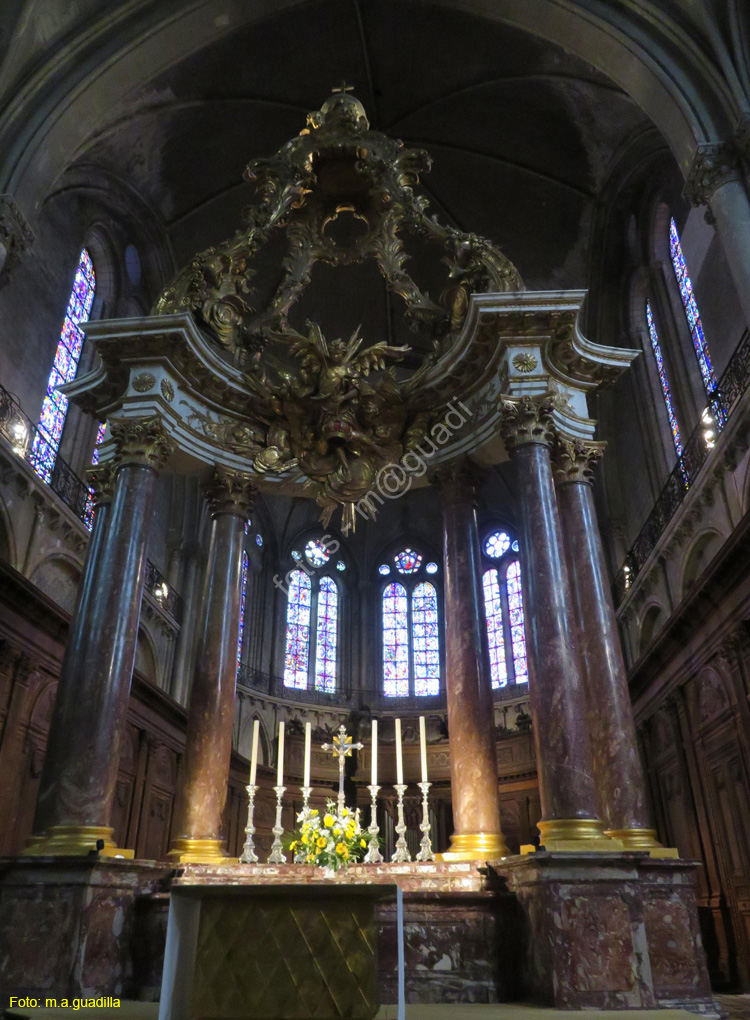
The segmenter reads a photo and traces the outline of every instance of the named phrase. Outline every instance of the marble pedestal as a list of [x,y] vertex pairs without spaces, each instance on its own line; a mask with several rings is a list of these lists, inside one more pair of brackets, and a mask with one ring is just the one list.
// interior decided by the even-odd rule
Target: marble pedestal
[[138,899],[152,895],[169,873],[169,868],[152,862],[55,856],[50,858],[17,858],[0,860],[0,994],[17,996],[85,998],[110,995],[122,998],[132,996],[134,979],[133,932]]
[[556,853],[540,852],[504,860],[497,868],[517,897],[526,927],[525,999],[563,1009],[638,1009],[682,1007],[696,1013],[716,1015],[700,936],[693,883],[696,864],[688,861],[656,859],[637,853]]

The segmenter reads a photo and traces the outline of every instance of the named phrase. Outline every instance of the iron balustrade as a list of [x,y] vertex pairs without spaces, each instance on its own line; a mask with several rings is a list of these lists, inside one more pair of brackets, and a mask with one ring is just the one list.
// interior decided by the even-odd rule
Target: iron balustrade
[[741,339],[699,423],[691,435],[635,541],[614,581],[613,590],[615,605],[619,606],[628,590],[642,569],[668,525],[678,510],[690,488],[695,482],[715,443],[714,433],[725,427],[736,405],[750,383],[750,330],[745,330]]
[[[21,409],[15,396],[0,384],[0,433],[9,443],[14,453],[35,468],[32,452],[38,438],[40,446],[50,444],[45,432],[34,425]],[[93,508],[90,489],[63,458],[57,454],[48,484],[51,489],[81,520],[90,531],[93,519]],[[181,596],[167,583],[165,578],[152,562],[147,560],[145,588],[178,623],[182,622],[184,606]]]

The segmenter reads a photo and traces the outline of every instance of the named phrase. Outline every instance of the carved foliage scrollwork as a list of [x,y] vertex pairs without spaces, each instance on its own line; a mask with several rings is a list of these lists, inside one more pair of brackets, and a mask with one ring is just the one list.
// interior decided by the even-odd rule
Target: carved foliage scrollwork
[[247,519],[252,511],[257,490],[253,482],[253,477],[242,472],[221,468],[217,468],[205,489],[206,496],[212,516],[216,516],[220,514],[233,514]]
[[117,449],[119,461],[124,464],[136,464],[148,467],[158,471],[165,465],[174,448],[174,443],[167,432],[159,415],[155,415],[149,418],[135,419],[126,419],[110,422],[110,430]]
[[553,449],[553,472],[556,484],[560,485],[568,483],[585,483],[589,484],[593,483],[594,468],[603,455],[605,445],[601,443],[585,443],[579,440],[569,440],[557,437]]
[[554,407],[553,397],[536,398],[525,396],[517,400],[502,400],[499,406],[502,414],[501,425],[501,432],[509,451],[526,444],[538,444],[551,446],[555,437],[555,433],[552,419]]

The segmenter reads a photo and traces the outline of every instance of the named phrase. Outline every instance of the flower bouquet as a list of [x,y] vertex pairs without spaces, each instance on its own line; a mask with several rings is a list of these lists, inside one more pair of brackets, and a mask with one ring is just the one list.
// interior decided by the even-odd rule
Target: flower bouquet
[[359,810],[353,812],[345,807],[340,815],[333,800],[327,800],[326,811],[323,815],[316,809],[308,809],[299,813],[297,817],[298,827],[284,837],[284,848],[294,854],[294,862],[311,864],[335,871],[342,867],[346,868],[350,862],[362,860],[373,839],[378,840],[368,830],[362,830],[359,819]]

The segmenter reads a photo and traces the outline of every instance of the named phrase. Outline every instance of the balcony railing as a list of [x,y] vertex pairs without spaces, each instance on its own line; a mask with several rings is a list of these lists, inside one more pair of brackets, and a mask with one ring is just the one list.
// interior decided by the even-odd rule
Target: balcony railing
[[[301,689],[285,686],[283,677],[277,677],[241,664],[236,675],[239,686],[255,693],[261,693],[281,700],[320,705],[336,709],[367,706],[373,713],[387,712],[446,711],[446,697],[444,691],[434,696],[412,696],[405,698],[387,697],[381,690],[369,688],[356,690],[348,694],[343,692],[327,693],[313,689]],[[493,697],[496,702],[528,696],[528,683],[507,685],[493,690]]]
[[696,479],[714,444],[719,425],[724,429],[737,403],[750,383],[750,331],[746,330],[719,382],[717,390],[683,450],[683,454],[671,472],[646,521],[629,551],[613,585],[615,604],[619,605],[641,570]]
[[[14,453],[31,465],[42,480],[46,480],[37,468],[38,450],[50,447],[49,438],[22,411],[15,397],[0,384],[0,433],[9,443]],[[90,489],[63,458],[56,455],[47,484],[64,503],[79,517],[90,531],[93,521],[93,507]],[[152,562],[147,561],[145,588],[178,623],[183,619],[183,601],[179,594],[167,584],[166,580]]]

